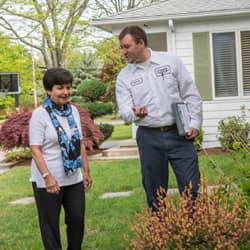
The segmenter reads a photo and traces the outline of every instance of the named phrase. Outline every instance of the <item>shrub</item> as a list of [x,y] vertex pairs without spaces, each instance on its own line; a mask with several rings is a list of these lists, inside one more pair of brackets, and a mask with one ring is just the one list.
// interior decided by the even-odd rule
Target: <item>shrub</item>
[[19,161],[26,160],[30,160],[32,157],[31,150],[28,148],[24,148],[26,149],[17,150],[19,151],[10,152],[6,153],[5,157],[5,161],[8,162]]
[[194,142],[194,144],[196,151],[200,151],[200,150],[202,146],[204,133],[202,129],[200,129],[199,134],[195,139]]
[[18,112],[14,112],[9,115],[6,120],[3,124],[0,130],[0,143],[3,147],[4,150],[8,150],[17,147],[21,147],[25,148],[29,146],[29,140],[28,136],[29,130],[29,121],[31,117],[32,113],[27,109],[29,108],[24,108],[22,111]]
[[91,118],[94,119],[99,116],[105,115],[108,114],[112,114],[113,112],[113,104],[111,103],[93,102],[89,102],[85,103],[80,103],[79,105],[80,107],[88,109],[91,115]]
[[245,108],[244,105],[241,109],[242,113],[241,116],[231,116],[227,118],[220,120],[219,123],[218,128],[219,134],[218,138],[220,142],[222,147],[225,149],[233,149],[233,145],[237,144],[241,147],[244,147],[244,145],[248,145],[248,137],[250,130],[250,124],[246,121],[245,116]]
[[[228,189],[218,187],[213,189],[209,195],[206,181],[202,181],[202,186],[198,197],[195,202],[192,199],[191,192],[191,188],[187,189],[184,195],[177,201],[170,197],[165,195],[164,191],[159,191],[159,207],[158,212],[153,212],[149,209],[135,215],[136,221],[130,226],[135,235],[135,239],[127,237],[133,250],[175,249],[238,249],[237,246],[243,246],[249,240],[250,226],[250,217],[246,215],[245,211],[241,209],[242,202],[241,197],[238,193],[232,191],[229,184]],[[188,204],[194,204],[193,207]]]
[[110,124],[109,124],[102,123],[98,125],[99,129],[101,130],[104,136],[104,140],[108,139],[112,134],[114,130],[114,126]]
[[88,110],[80,107],[74,104],[77,108],[80,115],[81,122],[83,135],[83,138],[86,148],[90,150],[90,151],[94,151],[94,148],[97,147],[100,142],[104,140],[104,136],[103,134],[98,127],[98,126],[95,125],[93,120],[91,119],[90,114]]
[[105,85],[101,82],[99,80],[93,79],[91,80],[85,80],[80,84],[77,87],[77,89],[76,94],[82,96],[88,101],[92,102],[100,100],[100,97],[104,95],[106,91],[106,85]]
[[[10,115],[3,124],[0,130],[0,143],[4,150],[8,150],[18,147],[25,148],[29,146],[29,121],[31,117],[32,113],[27,109],[29,108],[25,108],[19,112],[15,112]],[[80,115],[83,134],[83,139],[85,143],[86,148],[93,151],[95,146],[96,146],[105,138],[100,130],[94,123],[90,116],[89,112],[85,109],[79,107],[75,105],[78,110]]]

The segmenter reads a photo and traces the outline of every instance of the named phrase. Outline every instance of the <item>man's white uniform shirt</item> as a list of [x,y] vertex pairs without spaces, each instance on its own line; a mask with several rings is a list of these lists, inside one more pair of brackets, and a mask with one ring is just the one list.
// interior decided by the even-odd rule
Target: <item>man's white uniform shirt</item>
[[[128,64],[118,75],[116,83],[116,97],[118,105],[118,113],[125,121],[135,122],[138,126],[159,127],[175,124],[175,119],[173,112],[172,104],[178,102],[184,102],[186,103],[191,116],[190,127],[199,129],[201,127],[202,119],[202,103],[200,95],[191,77],[181,60],[176,56],[167,52],[157,52],[150,50],[151,56],[148,62],[136,64]],[[146,106],[148,110],[148,115],[143,118],[139,118],[135,116],[132,110],[133,106]]]

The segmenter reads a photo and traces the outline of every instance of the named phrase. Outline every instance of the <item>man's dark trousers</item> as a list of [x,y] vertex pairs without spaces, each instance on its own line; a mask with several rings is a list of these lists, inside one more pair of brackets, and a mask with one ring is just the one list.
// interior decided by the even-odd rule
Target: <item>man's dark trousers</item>
[[139,150],[141,165],[142,179],[147,198],[148,206],[154,208],[157,203],[157,190],[161,187],[167,190],[168,188],[168,179],[169,175],[168,166],[168,162],[170,162],[176,177],[180,193],[182,193],[187,186],[192,182],[192,197],[197,197],[200,180],[200,174],[198,164],[198,157],[192,141],[178,135],[177,130],[175,129],[163,132],[155,128],[150,128],[138,127],[136,137]]

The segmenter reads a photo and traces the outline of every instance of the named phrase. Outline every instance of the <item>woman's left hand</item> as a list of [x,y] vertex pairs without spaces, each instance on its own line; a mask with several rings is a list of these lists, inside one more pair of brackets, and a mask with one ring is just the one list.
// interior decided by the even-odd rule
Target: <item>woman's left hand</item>
[[84,188],[87,189],[91,188],[92,184],[92,179],[89,173],[87,171],[85,174],[85,171],[83,175],[84,183]]

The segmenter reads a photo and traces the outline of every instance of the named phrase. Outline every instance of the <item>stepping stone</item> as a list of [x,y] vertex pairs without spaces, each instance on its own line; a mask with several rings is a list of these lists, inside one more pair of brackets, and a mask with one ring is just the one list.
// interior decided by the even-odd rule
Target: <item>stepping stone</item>
[[16,204],[27,205],[35,202],[34,197],[26,197],[10,202],[10,204]]
[[126,197],[131,195],[132,193],[132,191],[129,191],[125,192],[115,192],[105,193],[99,197],[102,199],[112,198],[119,197]]

